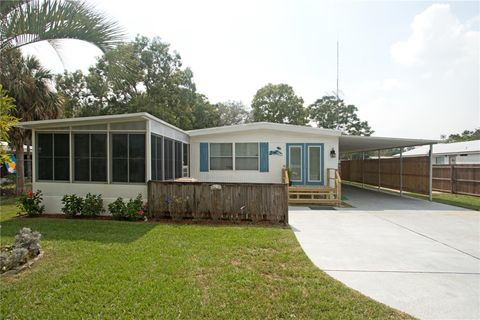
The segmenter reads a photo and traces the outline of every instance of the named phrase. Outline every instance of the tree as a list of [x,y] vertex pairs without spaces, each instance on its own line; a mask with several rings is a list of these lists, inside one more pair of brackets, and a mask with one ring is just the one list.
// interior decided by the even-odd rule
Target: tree
[[[174,125],[186,130],[218,125],[219,121],[219,114],[215,106],[211,105],[207,98],[197,92],[193,77],[193,72],[188,68],[183,68],[181,58],[177,52],[171,51],[169,45],[163,42],[157,37],[151,39],[138,35],[134,41],[120,44],[99,59],[94,67],[90,68],[88,73],[84,74],[78,71],[73,73],[65,73],[56,78],[56,87],[59,93],[66,98],[66,115],[70,117],[137,112],[148,112]],[[119,76],[111,70],[111,64],[124,65],[128,68],[134,66],[128,75]]]
[[361,121],[357,114],[358,109],[353,105],[346,105],[343,100],[339,100],[334,96],[325,96],[316,101],[308,107],[308,112],[310,116],[310,119],[316,123],[318,127],[330,129],[339,129],[350,135],[360,135],[369,136],[374,132],[369,125],[367,121]]
[[248,119],[249,113],[246,109],[245,105],[239,101],[229,101],[216,104],[216,107],[218,111],[219,117],[219,121],[218,125],[221,126],[233,125],[245,123]]
[[[53,91],[50,83],[52,76],[50,72],[42,67],[37,59],[33,57],[23,57],[18,49],[14,49],[7,52],[0,57],[0,63],[2,67],[0,74],[0,83],[4,86],[9,96],[15,99],[15,108],[10,110],[11,115],[23,121],[42,120],[47,119],[56,118],[61,114],[62,106],[61,102],[58,97]],[[16,127],[12,127],[9,132],[9,136],[10,142],[14,147],[16,159],[16,193],[21,194],[24,190],[24,145],[30,134],[29,132],[24,129]]]
[[[111,48],[123,38],[123,33],[117,23],[107,18],[85,2],[71,0],[67,1],[55,0],[44,1],[32,0],[12,0],[0,2],[0,17],[1,21],[0,32],[0,56],[17,56],[18,48],[30,44],[46,40],[57,52],[61,44],[58,40],[67,39],[72,39],[85,41],[95,45],[104,52]],[[23,154],[21,158],[17,157],[17,192],[23,191]],[[56,114],[49,110],[41,110],[31,107],[37,115],[41,114],[43,118]],[[15,113],[23,120],[29,119],[29,115],[24,115],[20,112],[25,110],[25,106],[17,107]],[[23,146],[18,143],[25,140],[24,136],[17,139],[14,144],[22,150],[16,152],[23,152]],[[120,75],[122,69],[120,65],[112,65],[111,69],[116,69]],[[32,87],[24,90],[17,87],[17,93],[30,91]],[[5,67],[3,63],[0,73],[4,73]],[[20,130],[11,130],[16,134],[20,134]],[[41,87],[38,92],[43,91],[45,87]]]
[[262,121],[300,125],[305,125],[307,122],[307,113],[303,106],[303,99],[295,95],[295,93],[292,87],[286,84],[268,84],[257,91],[252,102],[252,109],[253,121],[257,122]]
[[480,140],[480,128],[478,128],[472,131],[468,130],[464,130],[461,134],[450,134],[447,140],[447,143],[456,142],[469,141],[476,140]]
[[[18,119],[10,115],[10,112],[16,107],[13,103],[14,99],[6,95],[7,94],[0,83],[0,141],[7,142],[9,141],[9,134],[8,136],[9,131],[14,124],[17,123]],[[7,157],[6,150],[0,146],[0,161],[4,162],[8,160]]]
[[85,41],[93,44],[105,52],[121,40],[123,33],[116,22],[109,19],[94,9],[94,7],[82,1],[71,1],[51,0],[47,1],[29,0],[0,1],[0,15],[2,23],[0,30],[0,51],[18,48],[35,42],[48,41],[54,49],[58,49],[60,39],[73,39]]

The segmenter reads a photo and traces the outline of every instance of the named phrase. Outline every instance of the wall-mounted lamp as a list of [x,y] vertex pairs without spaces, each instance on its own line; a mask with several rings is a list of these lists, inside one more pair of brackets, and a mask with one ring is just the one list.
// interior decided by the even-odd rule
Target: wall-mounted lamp
[[334,148],[332,148],[330,152],[330,157],[332,158],[336,158],[336,152]]

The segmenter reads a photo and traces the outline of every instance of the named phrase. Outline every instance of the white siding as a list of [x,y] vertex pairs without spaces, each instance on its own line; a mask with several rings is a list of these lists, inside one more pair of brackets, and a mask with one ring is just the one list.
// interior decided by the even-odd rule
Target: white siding
[[480,164],[480,153],[475,153],[477,154],[468,154],[465,156],[456,155],[456,163],[459,164]]
[[190,142],[189,141],[189,137],[186,133],[169,126],[166,125],[152,120],[150,120],[150,129],[151,133],[163,136],[168,138],[186,143]]
[[61,200],[64,194],[75,194],[83,197],[88,193],[97,194],[101,194],[104,201],[104,208],[107,210],[108,203],[113,202],[116,198],[121,197],[125,199],[135,198],[140,192],[146,202],[147,196],[147,184],[117,184],[95,183],[79,183],[75,182],[71,183],[55,182],[33,182],[33,191],[41,190],[43,194],[43,203],[45,206],[45,213],[61,213],[62,204]]
[[[327,168],[338,168],[338,142],[339,138],[335,136],[316,136],[309,134],[289,133],[273,130],[258,130],[254,132],[240,132],[217,135],[209,135],[194,137],[190,137],[190,144],[191,176],[201,181],[218,182],[238,182],[277,183],[281,182],[281,168],[286,165],[286,143],[324,143],[324,182],[327,183]],[[237,170],[200,172],[200,142],[234,142],[269,142],[269,151],[280,147],[282,152],[281,156],[269,155],[269,172]],[[330,151],[333,147],[337,155],[335,159],[330,157]]]

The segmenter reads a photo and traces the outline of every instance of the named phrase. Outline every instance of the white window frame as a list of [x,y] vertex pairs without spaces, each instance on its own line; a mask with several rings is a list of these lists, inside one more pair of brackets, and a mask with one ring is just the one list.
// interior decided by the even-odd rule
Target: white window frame
[[[259,171],[260,169],[260,143],[258,142],[235,142],[232,150],[233,156],[234,154],[233,165],[234,171]],[[256,159],[257,157],[257,169],[237,169],[236,157],[237,158],[253,158],[253,156],[237,156],[236,151],[236,145],[238,144],[257,144],[257,154]]]
[[[208,152],[209,170],[212,171],[235,171],[235,152],[234,148],[235,143],[231,142],[210,142],[209,145]],[[232,145],[232,152],[231,156],[216,156],[213,158],[232,158],[232,169],[212,169],[211,164],[211,157],[212,159],[211,152],[211,145],[214,144],[228,144]]]

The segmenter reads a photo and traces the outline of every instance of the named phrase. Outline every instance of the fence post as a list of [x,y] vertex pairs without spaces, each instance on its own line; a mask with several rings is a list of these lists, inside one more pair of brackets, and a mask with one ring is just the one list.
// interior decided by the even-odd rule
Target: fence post
[[428,182],[429,190],[429,201],[432,201],[432,152],[433,146],[434,145],[430,144],[429,151],[429,159],[428,157],[429,163],[429,184]]
[[362,188],[364,188],[364,171],[365,159],[364,154],[365,156],[365,152],[362,152]]
[[403,194],[403,148],[400,148],[400,155],[399,159],[400,163],[399,165],[400,169],[400,196],[404,195]]
[[380,150],[378,150],[378,185],[377,189],[380,190],[381,180],[381,175],[380,170],[381,166],[380,159]]
[[450,191],[453,195],[455,192],[455,186],[454,188],[455,182],[455,168],[453,164],[450,167],[450,175],[451,191]]

